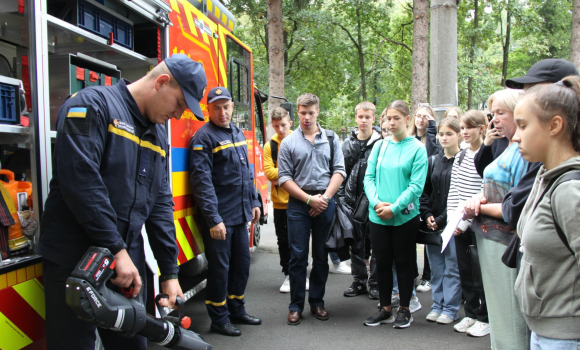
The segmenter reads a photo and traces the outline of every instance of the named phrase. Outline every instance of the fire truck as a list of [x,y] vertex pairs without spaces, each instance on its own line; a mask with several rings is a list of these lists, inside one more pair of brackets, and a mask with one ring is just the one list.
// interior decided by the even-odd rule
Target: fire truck
[[[34,219],[25,222],[40,222],[52,172],[52,153],[56,136],[56,120],[58,109],[67,97],[85,87],[99,85],[113,85],[122,78],[132,81],[139,79],[165,58],[177,53],[182,53],[203,64],[208,82],[207,91],[216,86],[226,86],[235,100],[232,121],[243,131],[248,142],[249,160],[255,176],[255,188],[262,205],[260,223],[248,226],[251,252],[255,250],[260,241],[260,225],[268,220],[267,181],[263,169],[263,147],[266,135],[262,105],[268,97],[254,86],[252,50],[234,35],[235,17],[217,0],[1,0],[0,5],[0,169],[10,173],[10,178],[0,176],[0,185],[17,192],[13,205],[20,214],[26,213]],[[9,237],[6,254],[0,263],[0,349],[45,349],[43,280],[41,258],[34,253],[40,232],[29,228]],[[189,140],[205,122],[198,121],[188,109],[179,120],[172,120],[165,125],[171,147],[168,164],[174,204],[174,220],[179,251],[180,281],[187,300],[204,288],[203,272],[207,266],[202,238],[198,229],[196,215],[188,173]],[[159,293],[158,268],[150,247],[146,245],[149,296]],[[208,117],[205,96],[200,104],[207,123]],[[0,234],[4,234],[8,227],[0,227]],[[148,311],[154,313],[153,308],[148,304]],[[147,231],[142,229],[146,243]]]

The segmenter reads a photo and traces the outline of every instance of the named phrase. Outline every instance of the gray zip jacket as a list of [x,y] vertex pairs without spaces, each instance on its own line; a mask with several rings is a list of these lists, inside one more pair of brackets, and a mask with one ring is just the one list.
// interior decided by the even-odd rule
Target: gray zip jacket
[[[521,266],[515,285],[515,291],[521,310],[530,329],[541,336],[558,339],[580,339],[580,216],[577,211],[580,206],[580,181],[574,180],[562,183],[554,190],[548,191],[544,197],[538,198],[552,179],[556,179],[568,171],[580,171],[580,156],[568,160],[548,172],[543,165],[538,172],[534,185],[523,210],[518,224],[517,231],[521,238],[523,255]],[[554,221],[561,227],[574,253],[574,257],[559,237],[555,228]],[[539,202],[535,210],[531,211],[536,203]]]

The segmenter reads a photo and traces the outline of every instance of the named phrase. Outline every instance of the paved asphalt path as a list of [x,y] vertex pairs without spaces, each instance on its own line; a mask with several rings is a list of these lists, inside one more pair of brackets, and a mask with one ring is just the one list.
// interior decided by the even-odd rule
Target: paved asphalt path
[[[391,324],[372,327],[363,326],[362,321],[377,311],[377,301],[371,300],[365,295],[349,298],[343,296],[343,291],[352,283],[352,278],[347,275],[330,274],[326,288],[325,303],[330,319],[326,321],[317,320],[311,315],[307,303],[301,324],[297,326],[288,326],[286,321],[290,296],[279,292],[284,277],[281,271],[272,216],[272,207],[268,225],[262,226],[262,239],[259,247],[253,255],[249,281],[246,291],[246,309],[248,314],[261,318],[264,324],[258,326],[240,325],[242,337],[228,337],[209,332],[210,321],[205,308],[204,290],[186,303],[186,314],[192,318],[192,325],[190,329],[198,333],[217,350],[228,349],[258,350],[267,349],[330,349],[334,350],[393,349],[409,350],[416,349],[440,350],[455,349],[490,349],[490,337],[474,338],[455,332],[451,325],[440,325],[427,322],[425,318],[432,304],[431,293],[418,293],[422,309],[413,314],[414,321],[409,329],[394,329]],[[165,348],[150,342],[148,349],[160,350]],[[422,272],[422,247],[418,247],[419,264]],[[460,319],[465,315],[460,309]]]

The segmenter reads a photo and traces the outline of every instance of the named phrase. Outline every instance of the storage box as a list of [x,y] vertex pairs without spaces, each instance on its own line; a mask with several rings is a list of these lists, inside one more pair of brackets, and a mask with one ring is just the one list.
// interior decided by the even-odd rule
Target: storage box
[[15,79],[2,76],[0,76],[0,124],[20,124],[20,110],[19,85],[20,81]]

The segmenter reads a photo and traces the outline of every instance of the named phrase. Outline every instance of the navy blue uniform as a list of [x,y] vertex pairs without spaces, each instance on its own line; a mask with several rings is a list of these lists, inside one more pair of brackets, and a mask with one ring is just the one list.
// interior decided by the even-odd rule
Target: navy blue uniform
[[[107,247],[114,255],[125,247],[142,277],[143,284],[142,291],[146,292],[144,243],[141,235],[142,225],[146,228],[150,245],[162,274],[174,274],[178,272],[177,261],[178,251],[173,220],[172,196],[167,177],[168,142],[164,126],[152,123],[142,114],[122,79],[116,86],[93,87],[82,90],[65,101],[58,114],[56,147],[53,157],[53,175],[42,219],[39,252],[46,262],[45,281],[47,338],[50,348],[64,349],[69,347],[75,349],[94,346],[95,328],[86,322],[78,320],[72,311],[65,303],[63,278],[72,271],[90,246]],[[132,339],[140,344],[132,344],[130,348],[147,348],[144,339]],[[120,348],[125,341],[115,340],[112,348]],[[106,332],[100,332],[102,340],[108,350]],[[59,336],[59,329],[66,330],[66,336]],[[71,335],[83,343],[77,345]],[[53,342],[60,345],[52,347]],[[70,316],[74,321],[70,325]]]
[[[220,127],[210,121],[200,128],[193,137],[190,143],[190,177],[197,213],[198,221],[204,242],[206,256],[208,260],[208,274],[206,292],[206,305],[212,322],[220,325],[230,322],[229,316],[240,317],[246,314],[244,307],[244,294],[249,274],[250,261],[249,244],[246,223],[252,220],[252,207],[261,207],[254,186],[254,177],[253,170],[249,163],[247,145],[243,132],[231,122],[229,129]],[[227,232],[225,241],[211,239],[209,229],[223,222]]]

